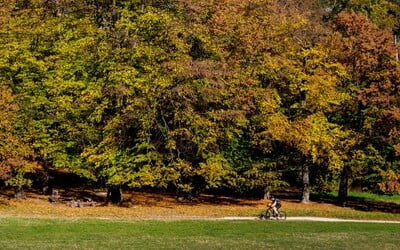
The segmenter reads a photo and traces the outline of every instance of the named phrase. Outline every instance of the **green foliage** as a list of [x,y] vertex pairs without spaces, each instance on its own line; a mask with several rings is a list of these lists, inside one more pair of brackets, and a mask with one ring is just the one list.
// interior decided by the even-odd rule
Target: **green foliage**
[[380,193],[395,194],[399,194],[399,181],[398,170],[395,163],[391,163],[387,162],[377,149],[370,145],[363,150],[359,152],[354,158],[353,156],[351,163],[353,171],[354,179],[357,183],[361,184],[361,186],[364,190],[369,191]]

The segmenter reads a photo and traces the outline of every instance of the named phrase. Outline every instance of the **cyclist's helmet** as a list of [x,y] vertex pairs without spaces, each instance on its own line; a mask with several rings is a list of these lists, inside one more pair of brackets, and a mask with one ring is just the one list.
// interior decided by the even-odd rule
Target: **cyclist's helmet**
[[275,201],[275,197],[273,196],[271,196],[271,200],[274,201]]

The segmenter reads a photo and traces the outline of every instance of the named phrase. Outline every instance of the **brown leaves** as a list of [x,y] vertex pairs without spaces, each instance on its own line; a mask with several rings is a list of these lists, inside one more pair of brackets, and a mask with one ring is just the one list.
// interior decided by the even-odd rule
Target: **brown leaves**
[[[339,61],[346,65],[347,69],[351,76],[352,83],[357,86],[357,101],[361,104],[359,112],[362,113],[362,121],[363,125],[360,129],[365,136],[363,140],[370,140],[375,141],[371,138],[379,138],[379,143],[390,143],[394,146],[394,151],[398,150],[399,137],[398,128],[400,126],[399,91],[400,84],[399,79],[400,72],[398,64],[396,60],[397,48],[391,31],[378,28],[363,15],[359,13],[347,13],[343,12],[336,18],[335,23],[342,34],[342,38],[339,44],[341,53],[337,53]],[[382,154],[388,154],[388,152],[382,152]]]
[[208,23],[211,32],[222,40],[224,44],[225,50],[229,51],[231,58],[238,60],[246,60],[249,56],[266,55],[273,53],[278,53],[286,46],[292,46],[291,42],[291,38],[295,36],[300,27],[306,23],[303,16],[293,8],[286,8],[283,3],[276,1],[257,1],[253,0],[241,1],[219,1],[215,5],[215,9]]
[[[14,128],[17,116],[17,113],[19,109],[14,100],[15,98],[9,88],[5,86],[0,86],[0,118],[1,116],[0,125],[0,179],[9,181],[13,177],[19,173],[28,172],[32,170],[27,166],[31,164],[27,160],[31,153],[29,148],[19,137],[14,134]],[[15,183],[9,183],[12,185]]]
[[367,77],[371,71],[375,71],[385,65],[385,61],[389,58],[393,58],[396,52],[396,48],[393,42],[393,38],[389,30],[385,30],[379,29],[363,15],[359,13],[351,13],[341,12],[335,20],[336,28],[342,31],[343,37],[341,47],[342,54],[339,56],[339,60],[348,66],[348,70],[352,73],[354,79],[359,85]]

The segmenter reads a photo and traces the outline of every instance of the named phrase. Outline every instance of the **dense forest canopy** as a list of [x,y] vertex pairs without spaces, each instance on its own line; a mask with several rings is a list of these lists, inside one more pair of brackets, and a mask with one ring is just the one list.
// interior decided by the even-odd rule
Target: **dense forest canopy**
[[36,173],[45,173],[52,169],[62,169],[80,176],[90,183],[109,187],[148,188],[194,194],[206,191],[246,194],[277,190],[288,187],[303,188],[303,202],[308,202],[310,192],[339,191],[339,198],[345,202],[349,186],[384,193],[400,193],[400,71],[398,59],[398,42],[400,5],[399,1],[349,0],[336,1],[322,0],[211,0],[11,0],[0,3],[0,184],[20,188],[31,185]]

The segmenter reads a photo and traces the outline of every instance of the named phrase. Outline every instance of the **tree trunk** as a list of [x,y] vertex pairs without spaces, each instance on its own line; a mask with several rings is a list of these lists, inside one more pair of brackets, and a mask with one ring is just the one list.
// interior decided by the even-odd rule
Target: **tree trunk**
[[303,164],[302,169],[303,188],[301,204],[302,203],[309,203],[310,201],[309,196],[310,198],[310,194],[309,183],[310,185],[309,176],[309,167],[307,159]]
[[264,190],[264,200],[269,200],[271,198],[270,191],[269,187],[267,186]]
[[343,170],[342,171],[340,179],[338,197],[338,201],[341,206],[346,206],[347,201],[348,197],[348,186],[350,170],[348,166],[344,166]]
[[22,185],[19,185],[15,187],[14,190],[14,197],[17,199],[24,199],[26,198]]
[[115,204],[118,204],[122,202],[123,198],[123,196],[122,191],[120,186],[109,186],[107,192],[107,201],[109,201]]

